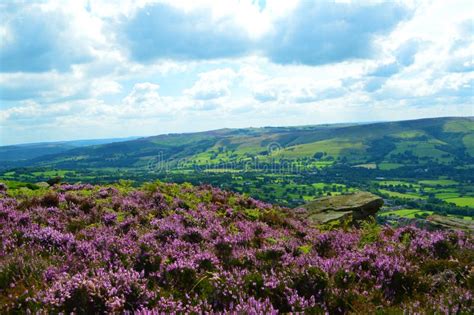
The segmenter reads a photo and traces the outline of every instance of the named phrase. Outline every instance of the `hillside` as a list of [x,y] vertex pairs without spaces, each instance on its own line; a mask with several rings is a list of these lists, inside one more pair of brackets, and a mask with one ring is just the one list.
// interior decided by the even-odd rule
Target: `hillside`
[[430,232],[411,227],[393,228],[367,224],[361,229],[321,231],[296,218],[286,209],[212,187],[155,183],[133,188],[124,182],[113,186],[63,185],[34,190],[0,187],[0,313],[68,313],[85,314],[132,311],[163,313],[175,312],[182,313],[226,312],[252,314],[297,312],[341,314],[348,313],[432,313],[439,312],[468,314],[474,311],[472,303],[474,246],[472,236],[461,232]]
[[[260,200],[294,208],[320,197],[358,191],[369,191],[384,198],[386,205],[383,210],[388,223],[422,220],[433,213],[465,220],[474,219],[474,141],[474,118],[437,118],[408,121],[361,124],[345,124],[291,127],[275,127],[219,130],[186,134],[170,134],[119,142],[78,147],[60,153],[44,155],[31,159],[0,162],[0,179],[15,185],[33,184],[46,181],[55,182],[60,178],[65,182],[112,183],[122,179],[132,180],[137,184],[158,179],[167,182],[207,184],[246,194]],[[49,152],[47,148],[42,149],[40,144],[32,153]]]
[[42,156],[62,153],[72,149],[86,146],[106,144],[111,143],[135,139],[137,137],[131,137],[127,138],[102,139],[90,140],[78,140],[58,142],[51,142],[37,143],[14,145],[0,146],[0,162],[15,162],[33,159]]
[[474,118],[435,118],[409,121],[353,125],[334,125],[291,127],[278,127],[235,129],[225,129],[199,133],[163,135],[121,142],[82,147],[52,154],[48,154],[24,161],[4,165],[4,167],[25,166],[40,166],[67,169],[100,168],[115,168],[160,170],[164,165],[168,168],[185,168],[208,167],[212,165],[229,164],[238,169],[244,168],[245,164],[256,159],[262,162],[277,161],[292,161],[305,159],[307,163],[321,166],[330,165],[338,161],[343,161],[352,165],[361,165],[367,167],[378,167],[384,169],[398,168],[404,165],[421,165],[435,162],[444,165],[456,163],[472,164],[474,159]]

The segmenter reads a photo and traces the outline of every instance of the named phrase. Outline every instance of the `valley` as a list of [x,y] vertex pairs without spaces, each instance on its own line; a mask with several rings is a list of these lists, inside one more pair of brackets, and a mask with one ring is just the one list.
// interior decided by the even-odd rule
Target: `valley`
[[[4,181],[22,182],[33,184],[59,178],[65,182],[111,183],[120,180],[129,180],[136,185],[157,179],[169,182],[200,184],[209,184],[283,206],[295,207],[322,196],[342,194],[360,190],[369,191],[383,197],[387,202],[380,217],[383,222],[386,213],[391,213],[393,217],[423,220],[428,212],[470,220],[474,212],[474,155],[471,139],[474,132],[474,118],[437,118],[410,121],[365,124],[227,129],[189,134],[173,134],[74,148],[63,152],[3,163],[0,178]],[[403,212],[403,208],[420,212]]]

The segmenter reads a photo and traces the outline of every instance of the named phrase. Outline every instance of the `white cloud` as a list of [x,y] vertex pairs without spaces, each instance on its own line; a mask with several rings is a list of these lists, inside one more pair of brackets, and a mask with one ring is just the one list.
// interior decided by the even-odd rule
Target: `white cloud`
[[[474,49],[472,3],[468,1],[441,2],[435,1],[408,2],[405,13],[397,16],[397,5],[350,2],[332,4],[269,0],[262,7],[252,0],[231,0],[227,2],[184,0],[127,0],[118,2],[109,0],[63,2],[63,0],[0,4],[0,51],[9,62],[0,73],[0,112],[2,143],[37,141],[62,137],[108,137],[255,125],[280,125],[369,120],[398,119],[437,115],[472,115],[474,71],[473,54]],[[391,17],[389,22],[378,19],[376,25],[369,25],[372,20],[365,18],[383,11]],[[129,42],[137,41],[138,53],[149,54],[149,58],[137,58]],[[122,34],[124,24],[135,22],[133,32]],[[169,11],[173,13],[156,22],[156,16]],[[168,42],[173,45],[157,45],[157,40]],[[330,33],[320,33],[325,27]],[[180,21],[185,24],[168,23]]]
[[229,68],[224,68],[222,69],[218,69],[202,73],[199,74],[199,78],[194,84],[191,88],[185,90],[184,94],[189,96],[194,99],[199,100],[209,100],[219,98],[230,95],[230,89],[234,79],[236,78],[237,74],[236,72]]
[[158,84],[146,82],[135,84],[132,90],[122,101],[122,103],[114,110],[117,110],[117,115],[125,119],[130,118],[144,117],[149,118],[162,119],[174,114],[179,111],[180,107],[178,102],[170,102],[165,98],[161,97],[158,91],[160,87]]
[[80,71],[73,71],[69,73],[63,73],[55,71],[50,72],[32,73],[8,73],[0,75],[0,101],[22,100],[31,99],[43,103],[57,102],[66,99],[82,99],[91,97],[99,97],[110,94],[115,94],[121,92],[121,85],[110,76],[100,76],[91,78]]

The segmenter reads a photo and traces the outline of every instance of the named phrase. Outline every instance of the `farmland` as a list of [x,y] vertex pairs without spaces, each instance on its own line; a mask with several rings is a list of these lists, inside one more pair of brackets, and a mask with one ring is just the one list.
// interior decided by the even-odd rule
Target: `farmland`
[[171,134],[114,143],[79,147],[43,157],[38,156],[38,146],[31,147],[34,152],[29,153],[22,147],[25,156],[36,156],[33,160],[6,161],[0,168],[0,180],[27,182],[35,184],[59,178],[64,182],[114,183],[121,179],[131,180],[136,185],[158,179],[169,182],[201,184],[205,183],[251,196],[258,199],[293,208],[319,197],[346,193],[358,190],[370,191],[385,198],[387,210],[405,208],[454,215],[472,216],[474,207],[474,157],[470,154],[473,120],[469,118],[441,118],[389,123],[287,127],[249,128],[245,129],[226,129],[189,134]]

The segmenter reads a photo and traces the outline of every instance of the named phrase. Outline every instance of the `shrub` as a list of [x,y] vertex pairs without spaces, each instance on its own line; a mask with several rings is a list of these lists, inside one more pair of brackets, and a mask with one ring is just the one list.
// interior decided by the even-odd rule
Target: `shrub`
[[381,227],[373,220],[372,221],[368,221],[362,222],[361,227],[361,234],[359,244],[360,248],[368,244],[371,244],[379,240],[381,231]]
[[42,197],[40,201],[41,206],[46,207],[58,207],[60,202],[59,197],[56,192],[49,192]]
[[474,243],[471,234],[446,231],[428,231],[411,226],[392,228],[378,226],[373,222],[365,223],[362,228],[319,230],[292,216],[285,210],[262,202],[207,186],[198,187],[160,183],[144,192],[130,187],[93,187],[89,185],[59,185],[12,198],[4,194],[0,200],[0,314],[26,313],[28,309],[33,313],[168,313],[264,313],[268,312],[320,314],[325,313],[434,313],[441,309],[451,313],[469,314],[472,309]]
[[305,272],[297,277],[294,281],[294,287],[300,295],[309,298],[312,296],[319,297],[323,295],[328,285],[329,281],[328,277],[326,273],[320,269],[316,267],[309,267]]
[[337,271],[334,276],[334,281],[337,286],[337,287],[345,289],[349,287],[351,285],[356,281],[356,274],[353,272],[347,271],[342,269],[338,271]]
[[447,240],[440,240],[433,244],[434,249],[434,253],[436,257],[443,259],[449,258],[450,254],[451,254],[453,249],[451,248],[453,247],[451,243]]

